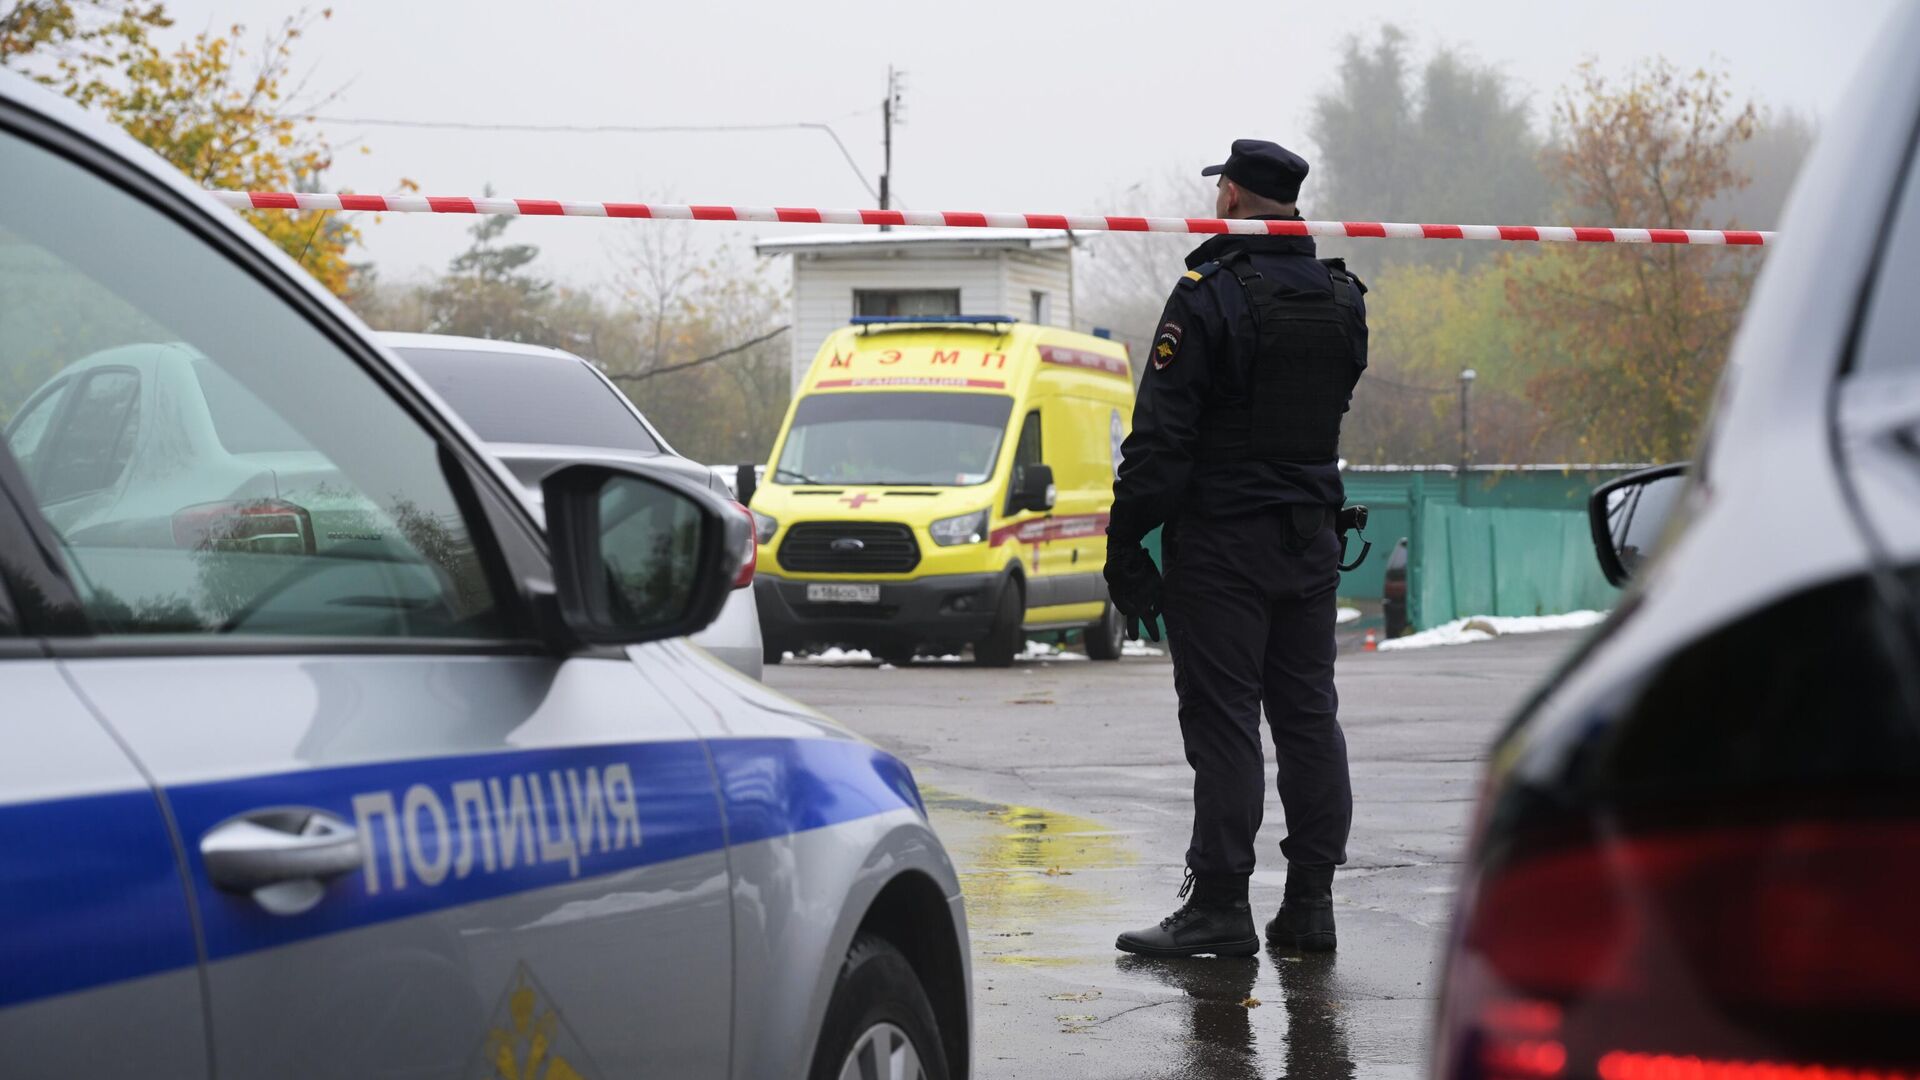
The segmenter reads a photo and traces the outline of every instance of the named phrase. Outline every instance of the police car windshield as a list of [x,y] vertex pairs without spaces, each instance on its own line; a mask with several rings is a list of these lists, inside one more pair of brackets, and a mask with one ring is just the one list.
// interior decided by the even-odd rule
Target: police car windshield
[[967,486],[984,484],[992,474],[1012,406],[1010,397],[969,393],[851,392],[808,395],[799,401],[776,468],[782,480],[802,476],[819,483],[876,485]]

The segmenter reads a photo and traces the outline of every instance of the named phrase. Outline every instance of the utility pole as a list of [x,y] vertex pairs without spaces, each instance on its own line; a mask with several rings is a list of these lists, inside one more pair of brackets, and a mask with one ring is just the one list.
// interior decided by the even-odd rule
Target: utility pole
[[1460,375],[1460,426],[1459,443],[1458,498],[1460,504],[1464,506],[1467,500],[1467,482],[1471,456],[1469,433],[1469,392],[1477,373],[1470,368],[1462,371]]
[[[891,209],[890,189],[891,157],[893,127],[897,120],[903,122],[901,114],[903,83],[902,72],[898,72],[890,65],[888,69],[887,92],[883,104],[883,170],[879,182],[880,210]],[[888,231],[890,226],[882,224],[879,230]]]

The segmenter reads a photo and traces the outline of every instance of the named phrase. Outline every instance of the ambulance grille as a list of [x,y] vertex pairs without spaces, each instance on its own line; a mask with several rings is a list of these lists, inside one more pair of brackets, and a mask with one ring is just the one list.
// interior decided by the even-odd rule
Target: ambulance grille
[[[839,522],[801,522],[790,527],[777,553],[780,565],[789,571],[819,573],[904,573],[912,571],[920,562],[920,552],[912,531],[905,525],[891,523]],[[853,544],[838,541],[858,541],[858,548]]]

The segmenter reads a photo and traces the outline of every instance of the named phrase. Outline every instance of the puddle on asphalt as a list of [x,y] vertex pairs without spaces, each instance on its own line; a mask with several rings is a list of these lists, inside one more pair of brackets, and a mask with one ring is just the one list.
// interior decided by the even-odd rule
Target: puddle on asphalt
[[985,802],[924,788],[923,797],[955,860],[966,901],[971,932],[982,960],[1026,966],[1057,966],[1075,962],[1072,958],[1037,955],[1030,948],[1037,934],[1067,922],[1068,913],[1081,914],[1109,903],[1107,886],[1096,880],[1076,881],[1135,862],[1121,835],[1087,818],[1036,807]]
[[999,804],[923,788],[923,796],[958,870],[966,900],[976,963],[981,1078],[991,1080],[1013,1062],[1033,1063],[1066,1053],[1106,1077],[1259,1078],[1277,1074],[1303,1080],[1367,1080],[1384,1075],[1357,1059],[1350,1041],[1348,1003],[1331,955],[1160,960],[1108,952],[1106,924],[1123,917],[1115,873],[1137,863],[1124,835],[1086,818],[1035,807]]

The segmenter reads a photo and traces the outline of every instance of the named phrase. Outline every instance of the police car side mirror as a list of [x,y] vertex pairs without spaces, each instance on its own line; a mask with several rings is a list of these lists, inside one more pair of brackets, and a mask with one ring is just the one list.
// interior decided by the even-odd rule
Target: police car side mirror
[[1013,511],[1048,511],[1054,507],[1057,497],[1053,473],[1050,466],[1043,464],[1030,464],[1019,468],[1015,478],[1015,486],[1010,500]]
[[707,626],[719,615],[753,542],[747,518],[725,500],[681,477],[635,467],[577,464],[559,468],[541,481],[558,613],[568,635],[586,644],[627,645],[685,635]]
[[1622,588],[1631,581],[1641,564],[1649,557],[1664,534],[1679,495],[1685,486],[1686,463],[1677,463],[1631,473],[1608,482],[1593,490],[1588,509],[1590,526],[1597,558],[1609,583]]

